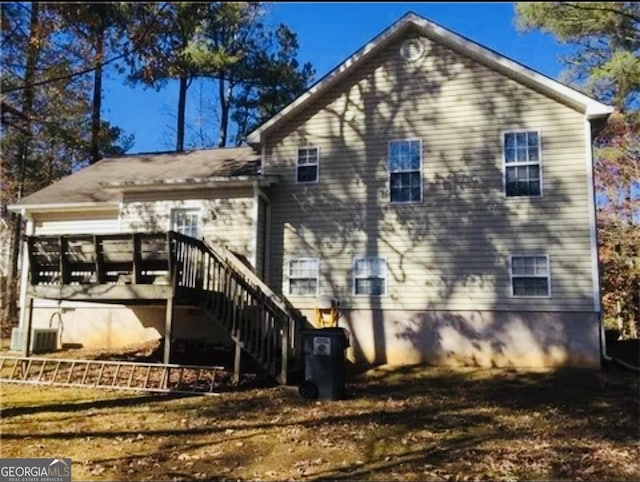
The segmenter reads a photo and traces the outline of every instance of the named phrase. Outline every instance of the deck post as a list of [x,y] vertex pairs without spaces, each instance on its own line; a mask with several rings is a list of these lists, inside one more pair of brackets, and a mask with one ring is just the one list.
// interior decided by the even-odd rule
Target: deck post
[[103,258],[103,252],[101,239],[98,235],[93,235],[93,239],[95,255],[95,281],[97,284],[101,284],[105,283],[105,276],[103,267],[104,263]]
[[290,325],[291,321],[289,317],[285,317],[283,325],[281,335],[281,360],[280,373],[278,376],[279,381],[282,385],[287,384],[288,370],[288,364],[290,329]]
[[234,383],[239,383],[241,375],[241,367],[242,351],[240,345],[236,342],[235,347],[234,367],[233,380]]
[[22,354],[25,358],[29,356],[31,339],[32,325],[33,304],[34,298],[31,296],[27,296],[24,310],[22,314],[22,319],[20,325],[22,328],[23,341]]
[[60,280],[60,284],[64,285],[70,283],[70,272],[67,258],[68,248],[68,237],[60,235],[62,236],[58,236],[59,248],[59,260]]
[[171,335],[174,310],[174,295],[168,297],[166,303],[165,333],[164,342],[164,353],[163,360],[165,364],[170,364]]
[[170,294],[166,302],[165,328],[164,349],[163,360],[165,364],[170,364],[171,342],[171,336],[174,308],[174,302],[176,291],[177,278],[176,255],[173,251],[171,231],[167,233],[168,259],[169,276],[171,285]]
[[137,284],[142,282],[141,269],[141,255],[142,245],[141,240],[140,233],[133,233],[132,236],[133,253],[132,266],[132,283]]

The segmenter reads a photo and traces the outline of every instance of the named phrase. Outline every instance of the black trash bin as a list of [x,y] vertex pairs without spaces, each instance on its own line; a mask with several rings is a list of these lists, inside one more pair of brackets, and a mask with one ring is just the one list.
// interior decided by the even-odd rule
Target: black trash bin
[[302,397],[312,399],[316,398],[328,400],[337,400],[345,398],[345,352],[349,345],[349,339],[347,329],[337,328],[323,328],[311,330],[305,330],[301,332],[303,338],[305,371],[305,381],[299,386],[299,392]]

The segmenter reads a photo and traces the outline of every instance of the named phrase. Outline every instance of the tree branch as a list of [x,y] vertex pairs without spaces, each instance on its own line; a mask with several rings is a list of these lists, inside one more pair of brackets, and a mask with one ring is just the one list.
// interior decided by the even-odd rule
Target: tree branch
[[[0,91],[2,93],[8,93],[25,89],[31,87],[39,86],[64,80],[71,79],[84,75],[91,72],[95,71],[98,66],[94,65],[94,66],[69,74],[54,77],[31,83],[5,89]],[[102,66],[108,65],[129,55],[137,51],[140,45],[134,45],[131,49],[123,53],[113,57],[101,63]],[[148,35],[151,30],[151,23],[140,37],[140,41]],[[157,16],[168,6],[168,2],[165,2],[155,16]]]
[[607,7],[600,7],[589,6],[584,4],[565,2],[560,2],[562,5],[576,9],[580,10],[584,10],[606,12],[613,13],[630,19],[636,22],[640,22],[640,16],[634,15],[625,11],[613,8]]

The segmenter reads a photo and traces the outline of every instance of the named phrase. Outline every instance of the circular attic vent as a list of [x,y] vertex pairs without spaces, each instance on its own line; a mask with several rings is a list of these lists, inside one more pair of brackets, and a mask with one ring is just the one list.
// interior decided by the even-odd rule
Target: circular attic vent
[[414,62],[421,58],[424,52],[424,46],[422,42],[417,38],[405,40],[402,45],[400,51],[402,58],[409,62]]

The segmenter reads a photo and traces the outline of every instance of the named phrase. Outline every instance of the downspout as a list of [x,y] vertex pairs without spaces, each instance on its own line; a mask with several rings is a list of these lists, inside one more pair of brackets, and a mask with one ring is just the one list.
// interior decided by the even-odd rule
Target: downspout
[[[23,315],[24,315],[26,308],[26,302],[30,265],[29,267],[28,245],[26,239],[21,244],[21,266],[19,299],[20,313],[19,328],[24,329],[25,320]],[[22,219],[26,220],[25,236],[30,236],[34,234],[34,226],[35,224],[31,216],[25,208],[23,208],[21,214]]]
[[591,127],[591,123],[588,117],[585,121],[586,154],[587,164],[588,194],[590,200],[589,205],[591,250],[593,282],[594,286],[593,293],[594,310],[598,315],[598,320],[600,331],[600,350],[602,359],[608,362],[612,362],[637,373],[640,373],[640,367],[637,367],[617,358],[610,356],[607,352],[604,325],[601,306],[600,265],[598,245],[596,215],[595,184],[593,162]]
[[258,181],[254,181],[252,186],[253,196],[253,202],[251,218],[252,226],[251,256],[250,260],[255,272],[258,273],[257,258],[258,253],[259,225],[259,205],[260,201]]

